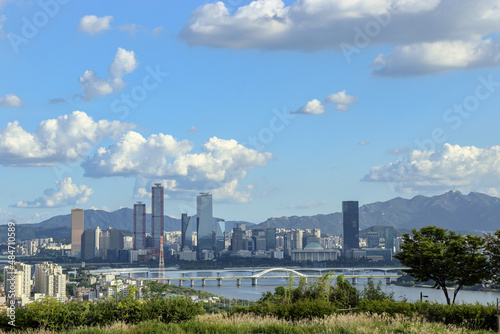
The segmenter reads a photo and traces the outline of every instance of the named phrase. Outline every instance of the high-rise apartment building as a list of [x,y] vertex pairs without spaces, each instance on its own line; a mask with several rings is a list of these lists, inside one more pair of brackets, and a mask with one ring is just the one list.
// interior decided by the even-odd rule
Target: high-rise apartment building
[[46,295],[54,298],[60,301],[65,301],[66,297],[66,276],[62,272],[62,267],[56,264],[47,262],[43,262],[35,265],[35,292],[42,293]]
[[16,299],[20,299],[23,306],[27,302],[31,292],[31,265],[27,265],[23,263],[18,262],[14,262],[12,270],[9,266],[4,266],[4,285],[7,299],[14,291],[14,295]]
[[164,229],[164,187],[159,183],[155,183],[152,189],[152,225],[153,247],[155,249],[160,249],[160,239],[163,235]]
[[144,203],[139,202],[136,204],[134,204],[134,245],[133,250],[146,249],[145,239],[146,225],[146,208]]
[[201,193],[197,198],[197,253],[199,258],[201,258],[201,255],[204,250],[209,251],[214,251],[215,237],[213,223],[212,200],[212,195],[208,193]]
[[81,236],[84,230],[84,210],[79,208],[73,208],[71,211],[71,251],[73,256],[79,256],[81,249]]
[[359,214],[358,201],[343,201],[342,204],[343,233],[343,238],[344,242],[343,249],[344,251],[350,249],[359,248]]

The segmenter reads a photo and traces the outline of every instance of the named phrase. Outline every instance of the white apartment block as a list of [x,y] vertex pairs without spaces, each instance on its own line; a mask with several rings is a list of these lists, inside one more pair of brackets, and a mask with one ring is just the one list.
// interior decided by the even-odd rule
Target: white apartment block
[[[13,269],[8,269],[8,265],[4,269],[4,279],[6,295],[10,295],[13,290],[16,299],[21,299],[22,306],[29,302],[28,301],[31,291],[31,265],[27,265],[19,262],[14,262]],[[14,285],[12,289],[10,285]]]
[[62,267],[53,263],[46,262],[35,265],[35,293],[42,293],[46,295],[54,298],[60,301],[65,301],[66,297],[66,276],[62,272]]

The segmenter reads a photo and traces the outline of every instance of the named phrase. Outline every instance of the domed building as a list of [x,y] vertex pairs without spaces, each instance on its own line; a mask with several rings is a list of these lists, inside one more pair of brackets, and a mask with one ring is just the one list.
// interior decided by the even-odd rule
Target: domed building
[[325,249],[317,242],[310,242],[303,248],[305,249],[300,249],[292,250],[292,261],[311,261],[315,262],[326,261],[330,261],[337,260],[339,254],[339,250],[333,249]]

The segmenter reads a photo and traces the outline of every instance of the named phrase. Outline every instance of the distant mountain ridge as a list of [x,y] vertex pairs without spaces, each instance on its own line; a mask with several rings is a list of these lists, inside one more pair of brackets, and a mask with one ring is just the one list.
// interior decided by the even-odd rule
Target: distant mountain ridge
[[[472,192],[465,196],[459,191],[450,191],[441,195],[429,197],[419,195],[409,199],[398,197],[385,202],[378,202],[364,205],[360,207],[360,228],[364,229],[371,226],[378,225],[392,226],[399,229],[417,228],[429,225],[434,225],[456,231],[492,231],[500,229],[500,198],[490,196],[482,193]],[[299,217],[295,216],[275,218],[270,218],[258,226],[263,226],[267,223],[274,227],[281,228],[319,228],[326,234],[342,234],[342,213],[333,213],[331,214]]]
[[[485,194],[474,192],[464,195],[458,191],[450,191],[441,195],[429,197],[419,195],[409,199],[404,199],[400,197],[384,202],[378,202],[364,205],[360,207],[360,228],[363,229],[375,225],[393,226],[399,229],[417,228],[428,225],[434,225],[456,231],[492,231],[500,229],[500,198],[490,196]],[[298,216],[271,218],[258,225],[247,223],[249,228],[258,228],[268,224],[272,227],[289,229],[294,228],[319,228],[325,234],[342,234],[342,213],[336,213],[298,217]],[[18,240],[47,237],[66,237],[70,235],[71,223],[71,214],[53,217],[38,224],[18,224],[16,232],[18,236]],[[109,212],[101,210],[85,210],[85,228],[94,228],[98,226],[103,229],[110,227],[126,230],[133,231],[133,210],[129,208],[123,208],[113,212]],[[165,231],[178,231],[182,227],[179,219],[165,216]],[[6,234],[6,225],[1,225],[0,230],[0,241],[5,241]],[[151,214],[146,214],[147,232],[151,230]],[[235,222],[229,220],[226,224],[226,231],[231,230]]]

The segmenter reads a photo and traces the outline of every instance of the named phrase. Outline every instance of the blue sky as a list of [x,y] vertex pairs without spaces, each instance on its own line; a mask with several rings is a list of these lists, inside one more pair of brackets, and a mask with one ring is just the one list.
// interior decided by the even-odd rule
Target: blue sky
[[214,215],[230,220],[245,220],[258,223],[272,216],[310,215],[340,211],[342,200],[358,200],[362,204],[386,200],[399,196],[432,195],[459,188],[464,193],[474,190],[497,196],[500,189],[500,113],[500,41],[500,1],[426,0],[374,0],[136,1],[0,0],[0,224],[14,218],[19,223],[36,223],[56,215],[68,214],[73,206],[112,211],[143,200],[150,211],[151,185],[160,181],[166,189],[165,213],[173,217],[195,213],[195,196],[200,192],[211,192],[214,197]]

